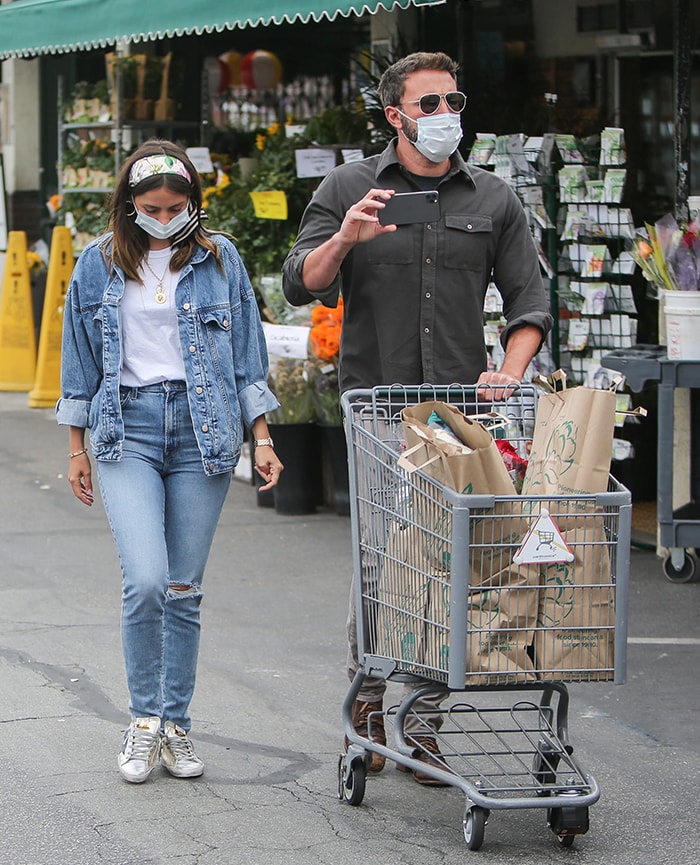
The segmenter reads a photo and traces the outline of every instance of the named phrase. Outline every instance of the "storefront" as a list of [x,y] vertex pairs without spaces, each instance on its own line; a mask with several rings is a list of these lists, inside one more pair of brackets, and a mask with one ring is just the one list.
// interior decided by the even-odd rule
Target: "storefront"
[[[106,78],[105,53],[142,54],[150,58],[171,55],[170,83],[176,103],[168,113],[169,126],[154,127],[150,134],[171,135],[175,133],[187,144],[208,144],[214,129],[205,101],[219,89],[210,74],[211,87],[202,87],[203,70],[221,55],[232,51],[242,56],[261,48],[279,58],[287,83],[303,77],[331,76],[335,90],[340,87],[351,57],[370,45],[372,20],[391,18],[389,10],[401,11],[421,5],[420,0],[377,0],[368,4],[346,0],[300,4],[254,2],[235,4],[219,2],[202,4],[189,0],[143,5],[132,0],[116,3],[103,0],[19,0],[0,7],[0,57],[11,60],[3,65],[3,109],[7,118],[2,140],[9,199],[10,222],[32,234],[44,214],[44,203],[59,187],[55,166],[58,160],[58,103],[73,97],[78,82],[96,83]],[[150,131],[142,127],[137,134],[145,136]],[[64,89],[59,97],[58,80]]]
[[[629,183],[627,193],[638,221],[661,214],[647,212],[651,197],[660,211],[673,204],[676,182],[674,130],[688,128],[688,154],[696,132],[688,102],[684,124],[672,92],[678,56],[678,36],[673,29],[674,15],[687,12],[688,33],[699,20],[700,4],[697,0],[674,0],[673,11],[642,0],[628,0],[613,4],[584,0],[563,4],[555,0],[319,0],[236,3],[187,0],[141,4],[133,0],[16,0],[0,5],[0,59],[15,58],[3,70],[3,149],[8,190],[27,196],[33,191],[44,200],[55,189],[57,77],[62,75],[67,96],[78,82],[104,79],[104,52],[117,51],[173,56],[171,81],[180,79],[177,120],[196,125],[202,118],[201,74],[206,60],[232,51],[243,55],[260,48],[280,58],[286,83],[303,76],[330,75],[338,89],[352,59],[364,49],[401,53],[407,50],[445,50],[461,62],[461,86],[470,97],[464,119],[466,148],[478,131],[540,135],[551,129],[583,136],[597,135],[604,125],[623,126],[628,132]],[[546,91],[558,95],[555,109],[543,98]],[[686,194],[695,193],[692,169],[685,177],[689,184]],[[693,71],[685,69],[688,91]]]
[[[12,58],[3,68],[3,87],[14,90],[3,146],[13,225],[38,235],[50,196],[62,189],[63,132],[82,115],[65,117],[65,103],[80,97],[81,81],[94,85],[108,78],[105,54],[169,61],[169,83],[135,94],[141,113],[150,99],[153,115],[126,114],[125,92],[109,119],[124,149],[151,133],[171,137],[190,145],[203,145],[236,161],[251,154],[251,138],[276,120],[306,120],[331,106],[348,107],[361,91],[362,57],[398,55],[416,49],[447,51],[461,62],[460,85],[470,97],[464,117],[464,155],[468,155],[478,132],[535,139],[551,131],[594,142],[605,127],[623,127],[627,152],[625,200],[613,203],[632,212],[625,224],[641,225],[674,208],[677,162],[674,137],[678,114],[673,94],[676,59],[670,13],[637,0],[614,4],[585,0],[564,4],[556,0],[450,0],[434,3],[417,0],[320,0],[289,4],[283,0],[201,4],[191,0],[139,5],[135,0],[20,0],[0,6],[0,58]],[[564,314],[558,335],[565,352],[586,361],[590,373],[600,352],[636,341],[656,342],[656,304],[647,301],[646,288],[638,273],[618,281],[633,287],[635,312],[615,310],[616,332],[581,342],[581,330],[570,336],[567,303],[556,297]],[[256,88],[248,67],[240,98],[235,93],[243,62],[256,52],[264,53],[283,70],[278,81]],[[556,271],[568,254],[571,238],[562,240],[563,218],[549,258]],[[691,26],[700,14],[700,1],[682,0]],[[275,268],[275,261],[261,262],[261,254],[243,250],[252,267]],[[286,227],[263,246],[284,249]],[[616,235],[608,245],[615,258],[624,246],[625,237]],[[244,107],[253,104],[260,114],[243,122]],[[687,191],[698,191],[690,164]],[[565,274],[568,283],[581,284],[580,274]],[[695,125],[688,123],[688,137],[699,136]],[[354,143],[337,136],[326,144]],[[640,452],[648,443],[640,439],[635,445]],[[583,317],[575,308],[571,317],[578,322]],[[617,16],[610,17],[610,6],[617,6]]]

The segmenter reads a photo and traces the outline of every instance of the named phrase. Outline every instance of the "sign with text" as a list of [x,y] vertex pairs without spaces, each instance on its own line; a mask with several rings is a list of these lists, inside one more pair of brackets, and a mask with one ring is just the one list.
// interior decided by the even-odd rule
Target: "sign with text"
[[199,174],[208,173],[213,173],[215,170],[211,159],[209,147],[190,147],[185,151]]
[[295,150],[296,171],[298,178],[324,177],[336,166],[336,155],[334,150],[330,149],[314,148]]
[[268,353],[280,357],[287,357],[297,359],[306,359],[308,355],[308,344],[310,328],[306,326],[293,326],[279,325],[263,322],[263,327]]
[[343,148],[341,151],[342,158],[344,163],[348,163],[360,161],[364,158],[364,152],[360,149],[347,149]]
[[285,220],[288,218],[288,209],[286,192],[277,190],[268,190],[264,191],[249,192],[249,194],[253,203],[255,214],[258,218],[268,219]]

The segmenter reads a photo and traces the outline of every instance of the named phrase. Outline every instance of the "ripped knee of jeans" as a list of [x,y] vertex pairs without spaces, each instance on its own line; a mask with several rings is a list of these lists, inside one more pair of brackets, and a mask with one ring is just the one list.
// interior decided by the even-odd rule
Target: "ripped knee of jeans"
[[203,593],[200,586],[191,584],[171,583],[168,587],[168,597],[171,599],[179,599],[197,597],[201,597]]

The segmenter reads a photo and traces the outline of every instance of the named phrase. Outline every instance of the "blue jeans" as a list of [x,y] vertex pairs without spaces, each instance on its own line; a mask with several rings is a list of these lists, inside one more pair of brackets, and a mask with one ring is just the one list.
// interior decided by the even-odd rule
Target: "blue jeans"
[[120,461],[96,461],[101,494],[120,559],[123,580],[121,630],[132,717],[158,717],[190,730],[189,705],[194,691],[199,643],[203,574],[224,500],[230,484],[231,472],[206,476],[194,433],[184,382],[166,382],[139,388],[122,388],[120,393],[125,429],[123,456]]

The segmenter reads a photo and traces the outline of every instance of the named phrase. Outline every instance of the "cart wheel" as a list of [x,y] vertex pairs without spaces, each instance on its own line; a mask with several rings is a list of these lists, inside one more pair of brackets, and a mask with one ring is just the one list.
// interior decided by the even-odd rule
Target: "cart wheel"
[[682,565],[680,569],[675,568],[670,555],[665,558],[663,564],[663,571],[668,580],[675,583],[686,583],[690,582],[694,579],[696,570],[696,560],[689,553],[685,552]]
[[558,836],[558,841],[561,846],[565,848],[570,848],[573,844],[576,836],[573,833],[568,835],[562,835]]
[[463,829],[465,841],[469,849],[475,851],[481,848],[484,838],[485,827],[487,822],[488,814],[487,810],[477,806],[466,806],[463,822]]
[[339,759],[338,770],[338,797],[351,805],[356,806],[360,805],[364,798],[366,782],[366,766],[365,761],[357,759],[348,767],[346,760],[346,755],[342,754]]
[[587,806],[568,806],[548,809],[547,820],[549,826],[556,836],[560,845],[564,847],[570,847],[573,843],[576,836],[586,834],[589,829],[589,810]]

